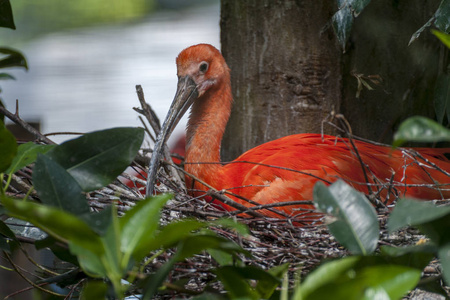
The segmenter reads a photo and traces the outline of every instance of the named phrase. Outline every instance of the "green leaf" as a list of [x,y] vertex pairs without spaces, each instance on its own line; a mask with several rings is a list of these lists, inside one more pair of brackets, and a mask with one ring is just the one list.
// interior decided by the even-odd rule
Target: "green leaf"
[[232,254],[218,250],[214,249],[208,249],[207,251],[216,262],[221,266],[231,265],[233,264],[235,260],[235,256]]
[[12,245],[17,246],[19,243],[15,235],[7,225],[2,221],[0,221],[0,249],[7,252],[7,253],[11,253],[11,249],[10,245]]
[[110,225],[112,221],[113,215],[112,209],[115,205],[111,205],[106,207],[102,210],[98,212],[90,212],[85,214],[81,214],[77,216],[85,221],[91,228],[92,229],[101,236],[103,236],[106,232]]
[[[213,271],[218,277],[230,295],[230,298],[234,299],[238,298],[261,299],[268,299],[276,288],[281,284],[281,280],[277,278],[265,271],[256,267],[250,266],[242,267],[228,266],[224,266]],[[259,282],[254,289],[248,280],[255,280]]]
[[348,39],[350,35],[354,19],[350,6],[345,6],[337,11],[332,18],[332,25],[339,42],[344,52],[345,52],[345,47]]
[[450,75],[446,74],[442,74],[437,77],[436,83],[434,99],[434,106],[437,119],[438,123],[442,124],[444,119],[445,114],[449,115],[450,111]]
[[186,237],[191,236],[193,231],[206,227],[209,224],[191,219],[184,219],[170,223],[163,228],[154,236],[149,236],[144,240],[137,245],[134,251],[133,256],[137,261],[141,259],[145,256],[151,251],[162,248],[166,249],[174,246],[186,238]]
[[229,253],[243,253],[248,255],[248,252],[244,250],[237,244],[227,239],[218,236],[212,235],[205,235],[198,235],[188,236],[181,244],[178,249],[179,259],[184,259],[192,256],[204,250],[215,249],[223,251]]
[[0,146],[1,144],[0,151],[0,173],[3,173],[11,164],[17,152],[17,145],[16,140],[12,133],[8,129],[7,131],[6,127],[1,120],[0,123]]
[[389,232],[391,233],[402,228],[409,226],[415,226],[430,222],[441,218],[450,214],[450,206],[445,207],[441,206],[439,207],[432,203],[408,198],[403,198],[398,201],[391,214],[388,220],[387,225]]
[[375,210],[363,194],[355,190],[343,181],[339,180],[328,187],[321,182],[317,182],[314,188],[314,200],[318,209],[322,212],[332,216],[334,220],[328,226],[329,230],[337,240],[354,254],[359,254],[366,255],[372,253],[376,248],[378,242],[379,232],[379,226],[377,216]]
[[89,213],[90,209],[85,197],[82,193],[82,189],[77,182],[64,168],[54,161],[44,155],[39,155],[36,162],[32,177],[33,179],[34,185],[41,201],[45,204],[56,207],[76,215],[86,214]]
[[408,119],[401,123],[398,130],[394,135],[394,141],[393,146],[396,147],[407,141],[422,142],[431,142],[446,141],[450,141],[450,130],[449,130],[432,120],[424,117],[418,116],[408,118]]
[[64,211],[51,207],[30,202],[16,200],[2,196],[1,202],[7,210],[8,215],[30,222],[54,237],[64,242],[70,242],[86,249],[96,254],[104,253],[104,250],[101,244],[99,236],[83,221],[77,217]]
[[245,235],[251,234],[248,228],[248,227],[244,224],[238,222],[234,219],[228,218],[222,218],[209,222],[210,226],[222,226],[231,229],[233,229],[240,234]]
[[96,281],[90,280],[86,282],[85,283],[81,292],[81,296],[80,298],[81,300],[102,299],[107,299],[108,286],[107,286],[106,282],[102,281]]
[[16,29],[14,22],[12,10],[9,0],[0,0],[0,27],[4,27],[14,29]]
[[89,133],[82,136],[76,139],[68,141],[52,149],[47,155],[64,167],[78,182],[85,192],[97,189],[107,185],[123,172],[128,165],[133,161],[142,143],[144,136],[144,130],[141,128],[114,128],[106,130]]
[[32,163],[36,160],[38,154],[43,154],[51,149],[57,145],[40,145],[29,142],[28,143],[20,145],[18,149],[17,153],[8,169],[5,173],[12,174],[16,172],[26,166]]
[[380,258],[383,259],[386,264],[392,264],[401,265],[414,268],[421,270],[427,266],[430,261],[434,258],[438,248],[432,244],[428,243],[426,244],[409,246],[401,247],[396,247],[382,246],[380,250],[381,250],[381,254]]
[[449,286],[450,284],[450,243],[447,243],[439,248],[438,255],[440,261],[442,266],[443,276],[444,279],[447,286]]
[[121,235],[120,246],[122,252],[127,256],[133,255],[137,261],[143,257],[142,255],[141,244],[145,244],[145,241],[155,236],[160,220],[160,211],[169,199],[173,198],[173,195],[168,194],[148,198],[140,202],[132,209],[125,214],[120,220]]
[[399,299],[410,290],[415,287],[420,278],[421,270],[397,265],[376,265],[359,268],[355,265],[359,258],[349,257],[337,261],[332,267],[338,266],[338,268],[330,268],[329,263],[322,265],[319,269],[323,277],[319,277],[315,273],[312,279],[308,276],[303,283],[297,289],[293,299],[304,299],[308,300],[315,299],[356,299]]
[[360,259],[360,257],[352,256],[331,261],[323,264],[313,271],[309,273],[304,282],[297,286],[294,292],[292,299],[308,299],[307,296],[317,290],[326,285],[334,282],[341,278],[343,273],[344,273],[353,267]]
[[440,30],[446,33],[449,33],[450,19],[450,1],[448,0],[442,0],[439,7],[436,11],[434,15],[429,19],[429,21],[413,34],[410,40],[408,45],[409,45],[416,40],[425,29],[429,27],[433,24]]
[[38,240],[35,241],[35,246],[37,250],[40,250],[45,248],[49,248],[53,253],[57,257],[61,260],[71,263],[74,265],[78,266],[79,264],[78,260],[76,256],[70,252],[68,245],[63,244],[53,237],[52,236],[48,236],[44,239]]
[[4,54],[4,57],[0,59],[0,68],[20,67],[25,69],[28,70],[28,67],[26,59],[22,53],[14,49],[8,48],[0,48],[0,54]]
[[450,29],[450,1],[448,0],[442,0],[439,7],[434,15],[435,19],[434,23],[437,28],[442,31],[446,33],[449,33]]
[[[96,278],[103,278],[107,277],[107,271],[103,262],[102,263],[102,258],[104,255],[104,253],[95,253],[76,243],[69,243],[70,250],[72,254],[76,255],[80,266],[85,273],[91,277]],[[103,250],[106,251],[106,249]]]
[[355,17],[360,14],[365,7],[372,1],[370,0],[345,0],[344,3],[352,8],[353,11],[355,15]]
[[256,289],[260,295],[264,298],[270,298],[282,281],[283,277],[288,274],[287,273],[289,269],[289,265],[290,264],[287,263],[280,265],[272,268],[266,271],[273,277],[268,280],[260,280],[257,284]]
[[168,262],[158,269],[156,273],[149,276],[143,281],[143,285],[144,289],[143,291],[142,300],[149,300],[153,299],[153,296],[157,293],[158,289],[162,284],[165,279],[173,268],[175,264],[179,259],[177,252]]
[[448,47],[446,48],[450,48],[450,35],[439,31],[437,30],[432,30],[432,33],[443,43]]
[[15,77],[7,73],[0,73],[0,80],[15,80]]

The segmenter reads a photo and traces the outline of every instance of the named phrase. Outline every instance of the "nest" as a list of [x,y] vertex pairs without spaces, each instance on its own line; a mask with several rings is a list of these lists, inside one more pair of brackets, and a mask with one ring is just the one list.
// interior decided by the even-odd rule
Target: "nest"
[[[296,226],[295,219],[286,218],[280,219],[267,218],[260,214],[242,216],[236,212],[225,211],[219,207],[200,199],[194,198],[187,194],[183,182],[179,179],[184,176],[181,167],[169,162],[158,175],[159,185],[155,186],[158,193],[172,192],[175,196],[165,207],[161,215],[161,225],[183,218],[194,218],[202,220],[213,220],[219,218],[232,218],[247,225],[251,233],[247,236],[238,235],[235,231],[218,227],[212,228],[217,234],[235,242],[251,254],[251,257],[241,256],[243,263],[267,269],[289,262],[289,278],[292,287],[298,273],[303,277],[325,260],[349,255],[348,251],[341,246],[329,232],[322,216],[318,216],[303,226]],[[152,150],[148,147],[141,150],[133,166],[137,174],[142,174],[143,176],[132,175],[128,172],[122,174],[117,181],[100,190],[89,193],[87,197],[92,209],[96,211],[116,202],[120,215],[145,197],[145,168]],[[202,253],[178,263],[171,273],[169,281],[185,280],[185,288],[194,291],[200,291],[216,277],[210,270],[218,265],[208,253]],[[382,205],[377,207],[378,216],[381,226],[381,236],[379,245],[402,246],[416,244],[425,238],[417,231],[410,228],[389,235],[385,227],[389,212],[389,207]],[[146,118],[154,134],[141,116],[140,118],[149,136],[153,139],[160,129],[159,120],[146,102],[141,88],[137,85],[137,93],[142,107],[134,109]],[[23,197],[31,188],[32,167],[30,166],[19,171],[13,178],[14,183],[8,193],[15,197]],[[19,116],[18,111],[14,114],[1,107],[0,112],[36,136],[39,142],[48,144],[53,143],[50,139],[26,124]],[[147,266],[147,272],[153,272],[169,260],[176,249],[172,249],[159,256]],[[439,276],[439,267],[435,261],[424,272],[425,276]],[[220,191],[213,190],[208,195],[220,201],[226,201]],[[169,294],[166,298],[171,298],[174,294]],[[216,283],[218,289],[220,284]]]

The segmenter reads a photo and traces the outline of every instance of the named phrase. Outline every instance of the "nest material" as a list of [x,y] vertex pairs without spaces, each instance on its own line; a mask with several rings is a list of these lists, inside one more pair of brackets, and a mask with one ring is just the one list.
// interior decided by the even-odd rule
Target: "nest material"
[[[188,217],[206,220],[216,219],[222,217],[231,217],[248,226],[251,232],[250,236],[240,236],[233,231],[222,228],[212,228],[216,233],[233,241],[241,246],[251,254],[251,258],[243,256],[241,258],[244,263],[258,266],[267,269],[286,263],[290,263],[289,276],[292,285],[296,274],[300,273],[303,277],[325,260],[345,256],[349,254],[332,236],[321,218],[312,221],[306,226],[299,227],[293,225],[292,220],[286,219],[272,219],[259,215],[255,217],[244,217],[223,210],[200,199],[193,198],[186,193],[179,173],[172,168],[165,168],[165,172],[160,172],[157,179],[161,183],[156,187],[157,193],[172,192],[176,197],[168,203],[162,212],[161,221],[163,225],[179,219]],[[93,210],[100,210],[112,203],[117,203],[119,215],[126,211],[138,201],[144,198],[143,191],[146,183],[144,178],[125,173],[120,176],[131,184],[125,185],[121,181],[117,181],[107,187],[86,195]],[[170,274],[170,281],[186,280],[186,289],[194,291],[200,291],[215,278],[210,268],[218,265],[209,254],[205,253],[196,255],[177,264]],[[401,246],[413,245],[426,238],[415,230],[409,228],[389,235],[385,227],[389,210],[386,206],[377,207],[381,230],[380,245]],[[13,182],[9,194],[16,197],[24,197],[31,188],[32,167],[27,167],[14,175]],[[137,86],[138,95],[142,108],[134,108],[146,117],[155,134],[159,131],[159,121],[150,106],[145,102],[141,87]],[[147,266],[147,272],[153,272],[169,260],[175,250],[170,250],[157,258]],[[16,123],[28,128],[20,118],[17,111],[13,114],[0,107],[0,113],[3,113]],[[424,276],[435,276],[439,274],[439,268],[436,262],[432,262],[424,271]],[[37,141],[49,144],[53,142],[46,137],[33,129],[27,129],[37,137]],[[137,159],[140,163],[148,161],[148,154],[152,151],[143,149]],[[149,136],[153,139],[153,135],[141,118]],[[136,168],[141,171],[146,169],[136,164]],[[37,195],[34,191],[31,196],[37,199]],[[215,283],[219,289],[221,284]]]

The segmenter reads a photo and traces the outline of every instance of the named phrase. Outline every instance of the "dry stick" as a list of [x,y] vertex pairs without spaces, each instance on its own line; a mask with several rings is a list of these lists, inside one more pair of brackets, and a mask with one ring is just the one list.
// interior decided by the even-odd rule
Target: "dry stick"
[[[209,188],[210,190],[205,194],[213,197],[227,205],[228,205],[239,210],[240,212],[234,214],[242,213],[246,213],[254,217],[265,218],[265,216],[261,214],[254,211],[250,208],[236,202],[225,196],[223,193],[231,195],[247,202],[255,206],[260,206],[259,204],[251,200],[230,192],[226,190],[219,191],[205,182],[175,165],[174,167],[190,177],[195,180]],[[283,212],[276,210],[270,209],[271,205],[269,203],[267,210],[284,217],[289,219],[289,216]]]
[[19,117],[19,107],[18,100],[16,100],[16,111],[14,114],[9,111],[4,107],[0,105],[0,114],[2,114],[9,118],[12,121],[23,128],[27,131],[32,134],[36,137],[38,141],[43,142],[47,144],[57,144],[45,136],[33,127],[24,121]]
[[[142,109],[134,108],[134,110],[141,114],[145,116],[149,123],[155,133],[157,137],[161,129],[160,122],[156,114],[149,104],[145,100],[144,94],[141,85],[136,85],[136,90],[139,101],[141,105]],[[177,185],[182,188],[184,186],[182,181],[177,171],[175,169],[173,172],[169,168],[168,172],[174,179]],[[163,156],[166,161],[173,162],[167,145],[163,148]]]
[[362,160],[360,156],[359,152],[356,146],[353,141],[352,135],[352,131],[351,127],[349,123],[343,115],[337,113],[336,118],[340,119],[346,126],[346,128],[347,134],[349,138],[348,139],[351,144],[353,149],[354,149],[356,155],[362,169],[365,180],[367,184],[368,194],[373,194],[371,187],[370,188],[368,177],[366,171],[366,165]]
[[423,164],[419,162],[416,158],[416,156],[422,159],[427,163],[431,163],[427,160],[416,151],[414,150],[412,150],[408,151],[404,151],[413,155],[414,159],[422,170],[426,173],[429,178],[433,181],[435,187],[437,187],[437,191],[438,190],[442,200],[444,197],[441,190],[439,186],[440,182],[437,182],[426,169],[423,165]]
[[44,136],[63,135],[82,135],[85,133],[77,132],[52,132],[50,133],[44,134]]
[[160,130],[161,130],[160,122],[156,114],[148,103],[146,103],[142,87],[141,85],[136,85],[136,90],[139,102],[140,102],[142,109],[136,108],[133,109],[146,117],[149,123],[156,134],[157,135],[158,135]]

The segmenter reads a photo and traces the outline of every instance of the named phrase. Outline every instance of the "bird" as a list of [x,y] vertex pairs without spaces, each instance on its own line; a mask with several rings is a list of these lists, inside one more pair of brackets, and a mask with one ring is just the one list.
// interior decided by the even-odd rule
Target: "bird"
[[[158,168],[162,146],[182,116],[191,108],[186,130],[185,175],[186,186],[191,195],[197,197],[205,196],[210,189],[228,192],[227,196],[233,201],[247,208],[260,205],[275,205],[271,208],[259,211],[262,216],[274,218],[294,217],[315,209],[311,203],[314,185],[319,181],[328,185],[340,179],[344,181],[358,191],[367,194],[371,191],[391,204],[394,198],[392,194],[430,200],[450,197],[450,189],[445,189],[445,183],[449,182],[450,162],[447,157],[450,149],[426,148],[403,149],[386,146],[354,139],[315,133],[303,133],[291,135],[267,142],[245,152],[233,161],[224,163],[220,161],[221,142],[231,111],[233,101],[230,78],[230,70],[219,50],[208,44],[197,44],[182,50],[176,59],[178,81],[176,94],[157,140],[150,164],[147,192],[152,193],[154,185],[154,178]],[[296,204],[276,207],[276,203],[292,202]],[[222,207],[227,210],[235,210],[235,208],[222,203]]]

